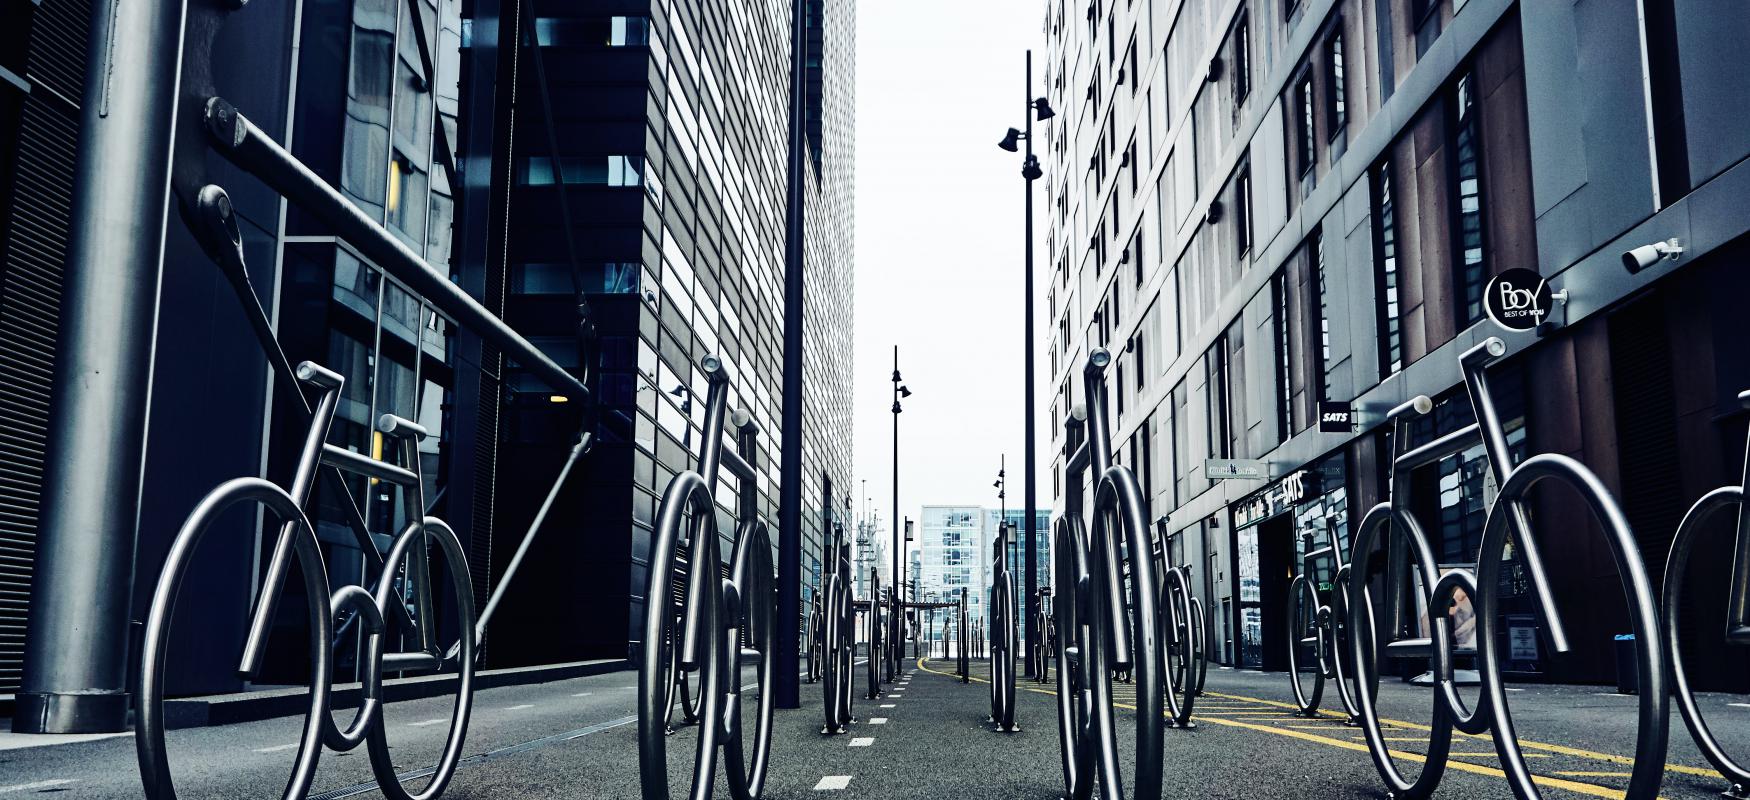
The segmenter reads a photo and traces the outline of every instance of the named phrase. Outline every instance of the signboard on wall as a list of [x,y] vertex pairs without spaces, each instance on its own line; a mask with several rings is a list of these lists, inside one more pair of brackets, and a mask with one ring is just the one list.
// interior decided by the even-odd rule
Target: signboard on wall
[[1493,277],[1486,284],[1484,298],[1485,311],[1490,320],[1502,328],[1514,331],[1528,331],[1536,328],[1549,317],[1554,298],[1548,280],[1534,271],[1523,268],[1513,268]]
[[1204,475],[1211,480],[1239,479],[1244,480],[1268,480],[1268,465],[1264,461],[1248,459],[1206,459],[1204,466]]
[[1351,433],[1354,429],[1354,415],[1352,405],[1348,402],[1326,401],[1319,401],[1318,405],[1319,421],[1319,431],[1323,433]]
[[1245,527],[1289,510],[1293,505],[1305,499],[1309,494],[1309,473],[1305,470],[1298,470],[1286,476],[1275,485],[1248,498],[1234,508],[1234,527]]

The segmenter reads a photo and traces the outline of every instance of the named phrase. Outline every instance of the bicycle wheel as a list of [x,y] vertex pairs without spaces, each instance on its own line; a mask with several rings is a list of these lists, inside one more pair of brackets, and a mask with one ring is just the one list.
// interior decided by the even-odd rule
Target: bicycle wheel
[[[1099,748],[1095,741],[1092,721],[1101,710],[1094,706],[1092,690],[1093,674],[1087,657],[1092,641],[1092,633],[1086,617],[1087,606],[1084,601],[1091,581],[1085,531],[1078,516],[1070,514],[1058,521],[1052,547],[1059,589],[1054,598],[1053,610],[1058,630],[1056,656],[1058,660],[1057,694],[1060,751],[1066,798],[1070,800],[1087,800],[1092,794],[1095,782],[1095,753]],[[1103,711],[1109,716],[1111,707],[1105,706]]]
[[726,740],[727,782],[735,800],[757,800],[763,793],[770,761],[775,703],[775,674],[777,646],[776,601],[769,537],[765,523],[744,523],[737,539],[732,561],[732,580],[740,595],[740,614],[725,640],[725,648],[735,648],[728,673],[737,677],[730,683],[728,720],[740,723],[747,718],[741,711],[742,693],[739,677],[743,659],[749,651],[741,648],[738,639],[744,634],[757,659],[757,704],[753,717],[754,729],[750,748],[739,723]]
[[866,699],[873,700],[880,698],[881,666],[886,659],[882,649],[882,627],[878,597],[879,593],[879,579],[871,573],[870,589],[871,593],[866,621],[867,652],[868,656],[866,663],[867,688]]
[[[304,798],[309,792],[322,750],[323,720],[327,719],[331,693],[332,618],[328,602],[327,576],[314,533],[305,515],[283,488],[254,477],[230,480],[216,488],[199,502],[174,539],[159,577],[145,624],[137,712],[136,753],[145,795],[152,800],[173,800],[176,796],[165,739],[164,691],[167,653],[174,610],[194,552],[216,518],[237,503],[257,503],[291,526],[289,534],[282,532],[281,542],[296,556],[307,606],[312,663],[310,699],[294,765],[285,787],[285,798]],[[262,597],[259,602],[272,602],[278,598]]]
[[[1317,716],[1325,681],[1323,657],[1325,629],[1320,625],[1319,616],[1320,603],[1315,589],[1305,575],[1297,575],[1292,581],[1289,591],[1287,635],[1288,673],[1295,703],[1301,715],[1309,717]],[[1310,689],[1302,674],[1309,671],[1306,667],[1311,667]]]
[[[709,793],[712,784],[723,709],[723,673],[719,663],[724,656],[720,620],[723,587],[716,564],[720,563],[714,502],[703,477],[690,471],[675,476],[664,495],[652,541],[645,598],[665,598],[677,564],[676,553],[683,527],[692,546],[681,635],[675,644],[681,652],[682,668],[692,663],[701,671],[701,718],[696,745],[691,796],[702,797]],[[646,603],[639,673],[638,720],[640,777],[643,800],[669,800],[667,748],[668,642],[664,634],[670,606],[662,602]]]
[[1421,771],[1411,780],[1401,772],[1385,740],[1375,701],[1381,671],[1378,661],[1381,651],[1377,644],[1379,635],[1373,615],[1371,594],[1367,589],[1367,564],[1377,544],[1409,547],[1410,567],[1421,571],[1426,586],[1433,583],[1427,576],[1438,575],[1429,542],[1412,516],[1395,513],[1389,503],[1381,503],[1369,511],[1358,526],[1350,556],[1350,583],[1361,588],[1359,600],[1349,610],[1350,655],[1356,682],[1357,720],[1363,729],[1374,765],[1393,796],[1405,800],[1423,800],[1437,788],[1448,762],[1453,727],[1446,704],[1438,694],[1430,694],[1431,720],[1428,731],[1429,741]]
[[[1332,669],[1339,698],[1351,724],[1359,714],[1355,696],[1359,690],[1353,681],[1354,670],[1346,665],[1350,659],[1348,631],[1349,598],[1348,579],[1349,565],[1341,565],[1336,573],[1331,603],[1329,631],[1331,645],[1328,651],[1328,662]],[[1368,610],[1371,630],[1371,609]]]
[[[1136,800],[1159,800],[1162,789],[1166,694],[1159,579],[1155,571],[1150,530],[1144,517],[1142,493],[1133,474],[1122,465],[1106,468],[1094,492],[1093,565],[1094,585],[1089,593],[1096,631],[1095,659],[1103,661],[1104,651],[1111,650],[1114,666],[1126,668],[1136,685],[1134,746],[1136,753],[1134,776],[1129,782]],[[1124,780],[1117,762],[1117,739],[1101,730],[1101,797],[1119,800],[1124,797]],[[1101,672],[1094,682],[1096,703],[1110,707],[1110,676],[1101,663]],[[1127,615],[1118,547],[1130,554],[1129,599]]]
[[697,702],[692,695],[687,671],[680,668],[679,649],[674,645],[679,640],[681,620],[677,614],[671,616],[671,622],[665,630],[665,639],[668,643],[668,689],[664,717],[668,733],[673,733],[676,727],[672,721],[677,706],[682,712],[681,726],[690,725],[697,723]]
[[423,789],[410,790],[397,771],[387,734],[388,725],[381,723],[371,726],[368,739],[372,767],[382,792],[391,800],[433,800],[442,794],[460,763],[472,706],[475,665],[475,610],[471,576],[466,564],[466,555],[459,538],[447,523],[434,517],[426,517],[421,524],[402,534],[391,548],[385,560],[384,571],[373,594],[379,611],[384,611],[394,599],[394,578],[404,558],[428,558],[428,540],[435,540],[442,553],[456,612],[454,623],[459,637],[456,649],[457,691],[451,710],[449,727],[445,742],[435,763],[429,767],[408,773],[405,778],[416,779],[430,775]]
[[1011,583],[1004,577],[994,585],[992,610],[996,612],[992,626],[993,646],[991,651],[991,720],[1000,730],[1010,732],[1015,731],[1014,716],[1015,690],[1015,658],[1013,632],[1013,620],[1017,609]]
[[1205,611],[1200,599],[1193,595],[1190,600],[1193,617],[1193,639],[1194,643],[1193,656],[1196,667],[1195,672],[1195,693],[1199,696],[1203,695],[1208,667],[1206,622]]
[[1493,730],[1497,754],[1515,795],[1520,799],[1541,797],[1521,754],[1503,682],[1501,644],[1496,641],[1501,565],[1507,539],[1507,519],[1513,505],[1524,502],[1531,488],[1547,479],[1571,487],[1605,531],[1625,593],[1635,640],[1639,681],[1636,747],[1626,795],[1635,798],[1656,796],[1663,775],[1668,741],[1668,704],[1666,650],[1659,633],[1658,611],[1646,571],[1627,521],[1604,485],[1592,472],[1570,457],[1548,453],[1531,457],[1517,467],[1503,483],[1486,522],[1478,557],[1477,594],[1473,601],[1477,622],[1478,660],[1481,673],[1484,703],[1492,710]]
[[1738,787],[1750,787],[1750,771],[1728,755],[1711,730],[1696,701],[1687,676],[1681,645],[1681,614],[1683,589],[1688,579],[1688,564],[1697,534],[1714,515],[1729,508],[1742,506],[1743,493],[1740,487],[1725,487],[1710,492],[1697,501],[1686,514],[1676,531],[1668,558],[1661,605],[1665,635],[1665,653],[1673,682],[1673,694],[1684,722],[1697,747],[1723,777]]
[[1161,606],[1165,613],[1165,642],[1168,713],[1174,726],[1186,728],[1195,727],[1192,716],[1196,693],[1195,679],[1194,628],[1190,587],[1183,569],[1173,568],[1166,571]]

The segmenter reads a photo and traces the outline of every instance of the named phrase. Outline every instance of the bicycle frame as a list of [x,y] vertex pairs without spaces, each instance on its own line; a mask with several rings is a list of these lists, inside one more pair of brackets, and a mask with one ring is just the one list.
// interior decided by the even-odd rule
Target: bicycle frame
[[[1490,337],[1459,356],[1466,387],[1477,422],[1407,451],[1408,419],[1431,412],[1433,403],[1422,395],[1393,409],[1387,418],[1395,425],[1389,501],[1371,509],[1357,531],[1350,555],[1351,572],[1344,576],[1352,585],[1349,628],[1358,691],[1354,697],[1376,767],[1393,792],[1412,798],[1424,798],[1436,788],[1445,767],[1453,727],[1472,736],[1491,731],[1502,766],[1517,798],[1539,797],[1516,741],[1501,675],[1495,620],[1503,558],[1511,558],[1528,574],[1537,598],[1535,609],[1551,649],[1558,654],[1570,650],[1524,503],[1530,487],[1549,478],[1576,489],[1613,548],[1637,638],[1659,637],[1659,625],[1647,577],[1626,520],[1602,482],[1581,464],[1564,456],[1543,453],[1514,466],[1488,383],[1487,367],[1506,353],[1503,341]],[[1500,493],[1489,510],[1474,573],[1462,568],[1440,575],[1429,540],[1409,510],[1407,492],[1397,490],[1413,470],[1469,448],[1480,442]],[[1412,782],[1398,773],[1382,737],[1374,701],[1379,676],[1374,611],[1366,577],[1366,559],[1381,544],[1389,544],[1385,580],[1386,656],[1428,660],[1438,688],[1433,699],[1432,737],[1422,773]],[[1642,646],[1638,664],[1642,680],[1636,757],[1628,794],[1634,798],[1653,795],[1663,770],[1666,739],[1666,670],[1658,648]],[[1476,650],[1461,650],[1451,644],[1451,623],[1446,613],[1460,591],[1471,597],[1477,620]],[[1469,709],[1455,689],[1454,656],[1474,653],[1481,667],[1482,693],[1476,709]],[[1412,592],[1410,569],[1418,570],[1427,586],[1415,595],[1428,608],[1429,636],[1406,635],[1406,592]],[[1510,535],[1515,548],[1505,550]]]
[[[680,669],[702,671],[699,733],[690,796],[696,800],[709,798],[716,780],[717,749],[722,748],[728,764],[727,782],[736,800],[755,800],[763,791],[769,759],[773,710],[774,600],[772,595],[771,548],[765,525],[757,516],[757,472],[751,460],[756,454],[757,427],[744,416],[733,424],[742,456],[722,446],[729,377],[727,365],[712,355],[701,364],[709,382],[702,439],[696,469],[677,474],[664,494],[651,552],[638,699],[641,788],[645,800],[669,798],[666,740],[667,695],[672,690],[664,650],[677,646]],[[760,697],[751,760],[746,758],[740,724],[742,631],[758,644]],[[724,468],[738,477],[737,524],[729,580],[722,579],[721,539],[717,529],[715,491]],[[684,608],[678,634],[672,644],[664,629],[671,624],[668,606],[656,599],[664,596],[683,530],[688,534],[689,557]]]
[[[1143,516],[1143,496],[1132,471],[1113,463],[1106,405],[1107,390],[1104,371],[1111,360],[1109,351],[1093,349],[1083,370],[1086,440],[1082,442],[1082,422],[1072,413],[1067,436],[1065,509],[1054,551],[1059,552],[1059,580],[1073,576],[1075,588],[1058,595],[1059,635],[1079,643],[1060,652],[1059,726],[1067,795],[1082,800],[1093,794],[1096,772],[1102,798],[1124,798],[1111,696],[1111,670],[1129,670],[1136,680],[1136,768],[1132,788],[1136,797],[1152,800],[1161,796],[1166,664],[1161,650],[1162,622],[1158,606],[1162,585],[1147,523]],[[1091,470],[1095,477],[1092,535],[1082,525],[1082,478]],[[1123,555],[1128,554],[1131,601],[1124,597]]]

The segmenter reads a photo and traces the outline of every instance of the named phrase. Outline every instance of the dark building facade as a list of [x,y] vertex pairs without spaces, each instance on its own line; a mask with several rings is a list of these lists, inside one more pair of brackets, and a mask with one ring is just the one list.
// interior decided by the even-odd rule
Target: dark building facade
[[[419,448],[427,509],[413,509],[385,485],[359,478],[348,485],[378,550],[416,512],[444,517],[464,542],[476,604],[484,605],[580,431],[593,438],[491,630],[491,666],[625,656],[642,612],[643,564],[658,497],[703,435],[702,356],[720,353],[736,375],[731,403],[761,424],[761,508],[775,528],[780,440],[789,14],[785,4],[524,4],[450,0],[304,0],[231,12],[212,41],[212,73],[185,78],[184,99],[223,96],[366,214],[568,369],[583,373],[578,307],[587,301],[601,354],[588,379],[600,407],[569,401],[385,273],[322,223],[184,136],[176,174],[223,185],[234,202],[255,292],[291,362],[314,360],[347,378],[329,443],[383,457],[387,446],[372,421],[392,412],[434,432]],[[86,54],[87,2],[21,2],[0,67],[0,395],[0,591],[0,703],[10,703],[25,658],[45,441]],[[252,474],[287,482],[308,420],[284,382],[275,382],[232,288],[189,234],[178,183],[166,240],[135,562],[132,619],[143,618],[171,540],[199,498],[224,480]],[[811,23],[807,206],[804,579],[812,582],[836,488],[849,482],[853,5],[815,4]],[[201,546],[175,619],[170,692],[197,695],[243,690],[234,661],[272,534],[255,515],[234,511]],[[375,580],[371,559],[347,521],[342,493],[317,486],[311,511],[332,586]],[[289,588],[261,683],[294,683],[305,678],[303,596]],[[352,679],[359,630],[337,619],[337,678]]]
[[[1710,537],[1689,576],[1663,575],[1671,536],[1686,508],[1707,490],[1739,480],[1746,419],[1734,396],[1750,386],[1741,298],[1747,222],[1732,210],[1747,202],[1746,70],[1728,54],[1750,27],[1750,12],[1737,3],[1679,0],[1626,4],[1515,3],[1502,0],[1159,0],[1046,4],[1047,94],[1060,113],[1049,125],[1048,268],[1055,430],[1081,396],[1078,368],[1092,345],[1111,348],[1115,453],[1139,473],[1160,535],[1180,563],[1191,563],[1209,617],[1210,657],[1235,667],[1284,668],[1288,585],[1309,536],[1334,534],[1343,553],[1362,514],[1385,498],[1392,444],[1383,413],[1419,393],[1435,398],[1435,412],[1414,425],[1411,446],[1472,423],[1457,355],[1490,335],[1506,339],[1509,355],[1490,372],[1514,457],[1563,452],[1595,470],[1621,501],[1654,581],[1687,580],[1685,628],[1700,636],[1723,625],[1728,534]],[[1551,573],[1575,650],[1553,655],[1539,636],[1524,575],[1509,570],[1501,608],[1515,672],[1533,680],[1611,681],[1611,637],[1629,628],[1611,551],[1573,496],[1540,494],[1531,512]],[[1400,486],[1444,565],[1471,567],[1494,486],[1479,446],[1416,470]],[[1490,277],[1516,267],[1534,270],[1568,295],[1563,318],[1544,334],[1506,332],[1485,318],[1482,290]],[[1677,237],[1684,254],[1631,274],[1620,259],[1627,249]],[[1203,468],[1213,458],[1265,462],[1268,481],[1211,480]],[[1736,654],[1697,668],[1701,684],[1744,688],[1744,658]],[[1320,402],[1350,404],[1358,422],[1353,433],[1320,433]],[[1061,457],[1053,484],[1063,493]]]
[[[759,505],[776,539],[781,440],[786,161],[791,57],[788,4],[763,2],[646,2],[534,2],[519,22],[515,4],[473,4],[473,48],[480,57],[482,30],[498,30],[496,60],[470,57],[470,69],[496,70],[498,89],[489,120],[482,109],[463,113],[477,122],[462,137],[508,158],[510,210],[502,243],[487,254],[488,272],[504,275],[506,319],[563,365],[576,366],[579,299],[590,307],[601,348],[597,437],[533,551],[526,576],[508,595],[491,656],[496,665],[624,656],[640,635],[651,533],[662,492],[676,473],[691,468],[703,431],[706,382],[699,364],[707,354],[721,355],[734,377],[729,405],[746,411],[760,427]],[[807,222],[803,426],[803,582],[814,583],[826,522],[850,476],[851,196],[854,5],[811,3],[805,213]],[[497,476],[496,529],[522,531],[568,450],[579,417],[512,367]],[[721,534],[731,537],[732,475],[719,493]],[[521,26],[535,46],[509,47],[504,31]],[[493,553],[495,572],[509,559],[508,549]]]

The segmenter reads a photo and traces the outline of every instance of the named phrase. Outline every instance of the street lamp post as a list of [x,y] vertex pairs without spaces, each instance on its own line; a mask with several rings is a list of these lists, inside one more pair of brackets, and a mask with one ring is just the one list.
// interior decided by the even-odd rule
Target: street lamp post
[[[1036,505],[1034,332],[1033,249],[1032,219],[1033,215],[1032,183],[1043,175],[1032,148],[1032,123],[1035,117],[1043,122],[1055,115],[1046,98],[1033,96],[1031,49],[1026,53],[1026,79],[1025,92],[1027,107],[1024,133],[1011,127],[999,146],[1011,152],[1017,151],[1017,140],[1026,140],[1025,156],[1021,172],[1025,186],[1024,299],[1024,478],[1025,518],[1023,524],[1025,535],[1025,584],[1028,598],[1038,587],[1036,542],[1038,538]],[[1025,647],[1031,647],[1039,636],[1032,615],[1028,613],[1025,628]],[[1026,677],[1034,677],[1030,661]]]
[[[891,518],[896,521],[902,519],[899,508],[899,415],[902,411],[901,399],[908,397],[913,393],[902,382],[901,374],[898,367],[898,347],[894,345],[894,366],[891,379],[893,384],[893,399],[891,410],[893,417],[893,451],[892,478],[893,514]],[[903,532],[898,529],[896,524],[892,574],[896,582],[903,579],[902,568]]]

